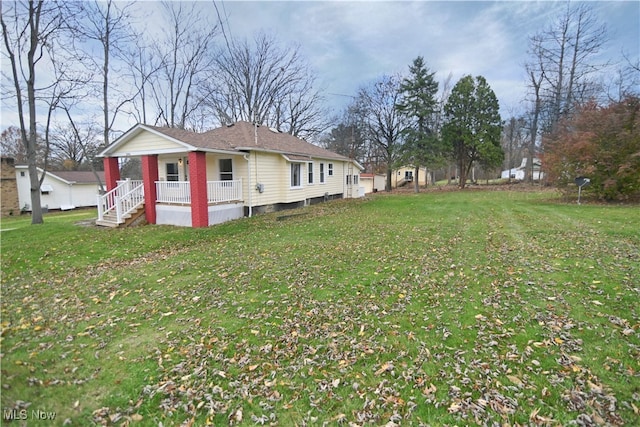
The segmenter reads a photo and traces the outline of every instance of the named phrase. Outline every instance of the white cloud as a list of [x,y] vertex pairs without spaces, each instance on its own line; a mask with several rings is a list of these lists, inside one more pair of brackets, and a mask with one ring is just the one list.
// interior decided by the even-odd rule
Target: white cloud
[[[564,2],[505,1],[491,2],[443,2],[429,1],[407,2],[323,2],[226,2],[225,7],[230,14],[230,26],[234,35],[259,28],[274,29],[283,40],[298,43],[330,93],[355,94],[358,87],[382,75],[406,71],[412,60],[419,55],[423,56],[428,66],[442,80],[451,72],[455,81],[466,74],[485,76],[499,98],[504,109],[514,108],[520,104],[526,92],[523,65],[527,58],[528,37],[548,27],[567,6]],[[638,3],[626,2],[607,3],[593,2],[591,6],[617,35],[616,42],[628,44],[627,51],[638,52]],[[345,104],[343,98],[335,102]],[[609,51],[610,56],[619,52]]]
[[[427,65],[441,82],[452,72],[454,83],[465,74],[483,75],[497,94],[503,111],[519,106],[526,93],[523,65],[527,58],[528,37],[550,26],[566,8],[566,2],[532,1],[497,1],[493,2],[463,1],[446,2],[434,1],[399,1],[389,2],[367,1],[328,1],[306,2],[284,1],[215,1],[221,15],[228,16],[227,36],[251,38],[259,30],[274,34],[281,43],[298,45],[319,78],[319,83],[326,92],[328,100],[336,110],[349,103],[349,98],[330,94],[355,95],[359,87],[385,74],[406,73],[412,60],[418,56],[423,56]],[[640,2],[635,1],[589,2],[601,21],[607,24],[611,40],[602,56],[602,60],[619,59],[622,51],[636,58],[640,55],[640,28],[638,21]],[[144,1],[135,4],[133,11],[139,16],[136,27],[144,31],[147,39],[161,38],[163,29],[160,3],[153,1]],[[202,17],[213,25],[218,22],[214,3],[204,0],[196,5]],[[3,107],[2,124],[15,121],[12,113]],[[221,36],[218,41],[222,47],[224,42]]]

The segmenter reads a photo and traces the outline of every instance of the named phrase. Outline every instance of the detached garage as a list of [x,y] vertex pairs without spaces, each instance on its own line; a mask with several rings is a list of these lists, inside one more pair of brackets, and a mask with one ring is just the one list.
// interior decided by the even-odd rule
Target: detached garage
[[[80,207],[88,207],[97,206],[97,199],[101,187],[104,183],[104,172],[97,172],[98,178],[92,171],[47,171],[40,189],[41,197],[41,204],[43,208],[59,210],[68,210]],[[17,165],[15,168],[19,202],[21,211],[31,211],[30,182],[27,165]],[[43,170],[38,167],[38,174],[42,177]]]

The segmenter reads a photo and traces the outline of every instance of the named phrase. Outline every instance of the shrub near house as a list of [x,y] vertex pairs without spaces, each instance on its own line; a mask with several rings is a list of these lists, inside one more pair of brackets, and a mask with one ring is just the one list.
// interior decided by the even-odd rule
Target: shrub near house
[[592,181],[587,190],[599,198],[610,200],[631,198],[640,196],[640,97],[629,97],[620,102],[613,103],[603,108],[594,103],[584,106],[573,116],[560,122],[553,133],[544,139],[544,154],[543,163],[551,182],[562,189],[572,185],[576,177],[585,176]]

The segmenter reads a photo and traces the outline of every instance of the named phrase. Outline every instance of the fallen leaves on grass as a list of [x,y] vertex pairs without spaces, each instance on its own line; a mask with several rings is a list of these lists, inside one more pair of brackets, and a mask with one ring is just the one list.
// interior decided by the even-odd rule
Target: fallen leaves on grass
[[[73,272],[63,279],[36,278],[37,286],[52,288],[55,304],[44,306],[31,296],[33,283],[10,290],[22,303],[3,307],[3,350],[11,355],[3,365],[3,388],[25,382],[31,390],[99,384],[111,391],[120,389],[113,371],[103,372],[103,362],[116,361],[131,372],[144,372],[121,403],[86,407],[93,423],[104,425],[160,422],[164,425],[389,425],[420,425],[442,418],[444,424],[515,425],[620,425],[628,421],[622,414],[637,414],[638,397],[612,385],[612,380],[635,381],[638,367],[612,352],[602,358],[609,376],[603,378],[594,361],[594,346],[613,343],[629,354],[638,355],[638,312],[624,303],[638,272],[632,269],[633,254],[622,244],[613,251],[625,272],[614,276],[621,282],[618,296],[600,290],[602,284],[588,278],[583,286],[566,278],[562,261],[576,238],[597,247],[601,242],[590,235],[554,229],[553,234],[513,235],[492,218],[490,231],[471,231],[464,219],[473,214],[464,210],[453,223],[435,215],[417,220],[377,221],[374,234],[343,220],[354,213],[346,203],[332,208],[324,206],[303,218],[263,222],[252,231],[256,236],[219,236],[210,231],[203,232],[203,241],[190,249],[165,249],[134,260],[103,261],[85,274]],[[572,309],[577,302],[587,314],[578,319]],[[589,342],[587,333],[597,334],[604,342]],[[22,396],[7,394],[13,408]],[[554,238],[571,240],[559,249]],[[72,410],[83,410],[82,399]]]

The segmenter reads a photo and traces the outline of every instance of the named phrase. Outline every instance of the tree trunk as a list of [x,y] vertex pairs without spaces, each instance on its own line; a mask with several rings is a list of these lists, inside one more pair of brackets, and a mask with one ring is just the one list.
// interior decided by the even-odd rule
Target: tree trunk
[[38,27],[40,15],[42,8],[42,1],[34,8],[33,2],[29,4],[30,36],[30,48],[27,54],[28,66],[27,93],[28,98],[29,120],[29,131],[28,140],[26,141],[29,173],[31,185],[30,194],[31,192],[32,224],[39,224],[43,223],[43,219],[40,195],[40,180],[39,182],[36,163],[37,143],[36,97],[35,90],[35,58],[36,52],[39,46],[39,29]]
[[464,158],[461,157],[459,161],[458,170],[459,177],[458,178],[458,184],[461,189],[464,189],[466,184],[466,168],[464,163]]
[[419,193],[419,166],[416,166],[415,168],[414,187],[414,191],[415,193]]

